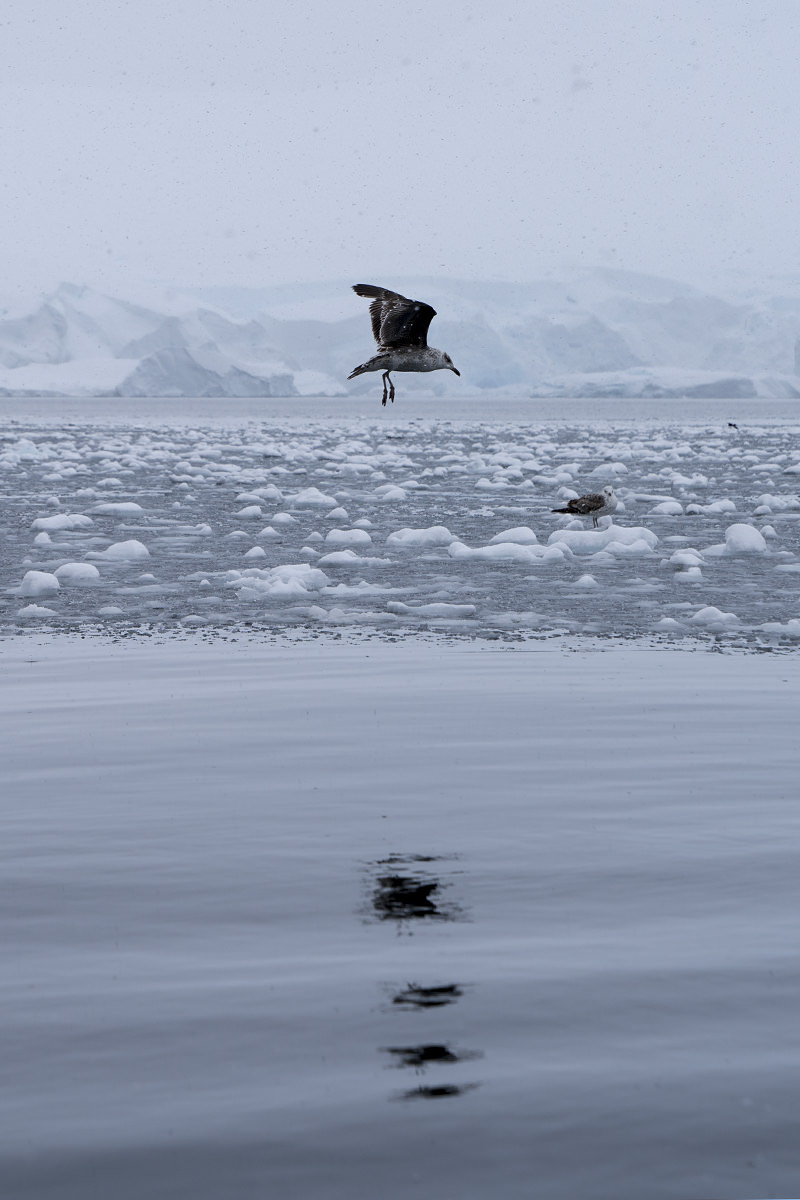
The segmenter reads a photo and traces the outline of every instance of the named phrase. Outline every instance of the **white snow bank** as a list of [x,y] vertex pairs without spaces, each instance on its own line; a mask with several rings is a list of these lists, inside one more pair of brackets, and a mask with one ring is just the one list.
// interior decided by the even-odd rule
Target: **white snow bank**
[[435,526],[422,529],[404,528],[391,532],[386,539],[386,544],[400,547],[409,548],[428,546],[443,546],[448,545],[456,540],[455,536],[444,526]]
[[94,524],[91,517],[81,514],[57,514],[49,517],[41,517],[34,520],[31,525],[31,529],[50,531],[77,530],[87,528]]
[[100,572],[92,563],[84,562],[69,562],[58,567],[54,573],[59,582],[70,584],[91,584],[100,579]]
[[60,585],[59,580],[55,574],[36,570],[30,570],[25,573],[21,584],[17,591],[18,596],[30,597],[54,594],[59,591]]

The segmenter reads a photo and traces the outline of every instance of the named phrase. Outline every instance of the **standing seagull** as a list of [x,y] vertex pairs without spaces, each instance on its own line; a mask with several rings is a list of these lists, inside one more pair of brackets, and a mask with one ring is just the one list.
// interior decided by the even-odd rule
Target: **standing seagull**
[[378,354],[354,369],[348,379],[370,371],[383,371],[383,389],[382,404],[386,406],[388,385],[388,398],[394,402],[395,388],[390,378],[390,371],[403,371],[426,372],[438,369],[448,369],[460,376],[448,354],[427,345],[427,331],[436,312],[429,304],[409,299],[395,292],[373,285],[359,284],[352,287],[358,296],[372,298],[370,313],[373,334],[378,347]]
[[585,516],[591,515],[593,520],[593,527],[598,528],[598,518],[612,513],[616,510],[618,502],[611,485],[606,485],[601,493],[589,494],[569,500],[566,507],[552,510],[555,513]]

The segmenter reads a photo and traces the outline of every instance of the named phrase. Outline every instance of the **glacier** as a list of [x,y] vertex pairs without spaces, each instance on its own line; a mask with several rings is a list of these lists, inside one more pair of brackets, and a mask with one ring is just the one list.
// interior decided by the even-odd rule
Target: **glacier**
[[[437,308],[436,337],[460,364],[462,379],[411,375],[403,380],[404,391],[441,396],[504,395],[544,397],[725,398],[800,398],[800,279],[724,282],[709,291],[678,281],[599,267],[565,280],[547,279],[526,283],[421,279],[391,280],[404,293],[423,297]],[[111,296],[93,288],[65,283],[22,312],[0,299],[0,396],[236,397],[368,396],[375,385],[369,377],[344,382],[353,365],[371,348],[370,328],[346,281],[255,288],[143,288],[135,299]]]

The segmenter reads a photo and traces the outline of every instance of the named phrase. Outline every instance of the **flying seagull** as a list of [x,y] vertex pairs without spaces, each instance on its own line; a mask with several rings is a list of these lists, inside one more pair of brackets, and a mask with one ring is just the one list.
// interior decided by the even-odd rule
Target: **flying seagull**
[[593,493],[569,500],[566,507],[551,510],[556,513],[585,516],[592,515],[594,529],[598,527],[598,517],[613,513],[617,507],[618,502],[611,485],[606,485],[600,493]]
[[358,284],[352,288],[357,295],[373,299],[369,308],[373,333],[378,349],[378,354],[354,369],[348,379],[370,371],[383,371],[383,389],[382,404],[386,406],[388,385],[388,397],[393,403],[396,390],[390,376],[390,371],[425,372],[446,368],[460,376],[448,354],[427,345],[427,331],[436,312],[429,304],[409,299],[395,292],[374,285]]

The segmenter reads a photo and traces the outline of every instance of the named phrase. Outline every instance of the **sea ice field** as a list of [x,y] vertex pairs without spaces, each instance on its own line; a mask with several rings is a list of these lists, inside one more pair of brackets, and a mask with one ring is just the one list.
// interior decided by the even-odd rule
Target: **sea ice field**
[[[325,401],[267,402],[238,412],[233,402],[138,402],[76,402],[6,402],[0,450],[1,623],[6,631],[43,622],[57,627],[104,626],[111,630],[243,627],[312,632],[353,627],[387,633],[429,628],[470,636],[586,634],[778,645],[800,639],[800,419],[792,404],[760,401],[630,404],[575,403],[503,402],[486,414],[487,402],[415,401],[401,397],[387,416],[377,404]],[[611,483],[621,503],[595,530],[589,518],[559,517],[550,510]]]
[[[1,401],[2,583],[0,685],[4,972],[0,1000],[5,1045],[0,1194],[19,1200],[217,1200],[221,1197],[420,1200],[751,1200],[797,1196],[800,1041],[797,1036],[800,716],[800,416],[788,402],[622,403],[410,400],[401,393],[393,410],[355,401]],[[550,509],[611,482],[621,502],[611,521],[561,518]]]

